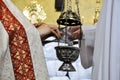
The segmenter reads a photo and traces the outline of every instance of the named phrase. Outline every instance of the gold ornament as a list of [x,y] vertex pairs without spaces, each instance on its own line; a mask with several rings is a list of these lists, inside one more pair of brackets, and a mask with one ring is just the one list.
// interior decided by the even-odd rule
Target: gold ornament
[[38,4],[36,0],[32,0],[30,5],[26,6],[23,10],[23,14],[34,24],[35,23],[40,23],[44,20],[46,19],[46,14],[43,9],[43,7],[39,4]]

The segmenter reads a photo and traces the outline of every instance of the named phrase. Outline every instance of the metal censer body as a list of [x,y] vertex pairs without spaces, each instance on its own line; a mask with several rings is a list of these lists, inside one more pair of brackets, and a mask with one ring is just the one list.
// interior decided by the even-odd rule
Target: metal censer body
[[[73,46],[74,45],[73,40],[71,37],[71,33],[72,33],[69,29],[71,28],[69,27],[74,27],[78,26],[77,27],[79,26],[80,32],[80,37],[79,42],[81,41],[82,37],[81,21],[79,16],[78,0],[76,0],[77,10],[78,12],[73,12],[71,6],[71,0],[66,0],[68,1],[67,4],[67,10],[62,12],[61,13],[61,14],[57,20],[58,26],[59,24],[59,29],[62,30],[63,37],[62,38],[58,40],[58,46],[55,47],[56,51],[57,58],[64,63],[60,66],[59,70],[62,71],[67,71],[67,72],[66,76],[70,77],[69,76],[68,72],[75,71],[75,69],[72,64],[72,62],[76,61],[78,59],[80,51],[80,48]],[[63,27],[61,29],[61,26],[65,26]],[[63,43],[65,44],[60,44]]]

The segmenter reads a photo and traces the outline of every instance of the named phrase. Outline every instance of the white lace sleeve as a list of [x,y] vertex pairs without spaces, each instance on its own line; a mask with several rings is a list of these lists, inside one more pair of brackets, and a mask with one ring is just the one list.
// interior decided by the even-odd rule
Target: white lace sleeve
[[87,26],[86,29],[83,29],[84,38],[83,39],[81,42],[81,52],[80,53],[81,63],[84,68],[88,68],[92,66],[93,60],[93,52],[94,48],[95,34],[95,26]]

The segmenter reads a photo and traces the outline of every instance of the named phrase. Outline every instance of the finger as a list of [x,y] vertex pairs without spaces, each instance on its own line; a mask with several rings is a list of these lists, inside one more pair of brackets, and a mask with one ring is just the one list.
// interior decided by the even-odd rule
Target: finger
[[57,34],[59,33],[55,30],[51,30],[51,31],[54,35],[55,37],[60,38],[60,34]]
[[72,33],[72,37],[75,39],[79,39],[80,37],[80,30],[78,30]]
[[52,30],[52,32],[58,36],[59,39],[61,37],[61,33],[56,25],[53,25],[51,24],[49,25]]
[[61,33],[58,28],[55,30],[58,35],[59,38],[61,38]]
[[71,26],[68,30],[72,32],[79,30],[81,28],[78,26]]

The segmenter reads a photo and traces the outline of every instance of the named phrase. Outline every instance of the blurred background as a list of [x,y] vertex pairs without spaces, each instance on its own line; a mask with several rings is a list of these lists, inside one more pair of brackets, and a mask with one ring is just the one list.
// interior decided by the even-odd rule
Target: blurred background
[[[85,25],[94,24],[94,18],[99,15],[99,12],[101,8],[102,2],[102,0],[79,0],[79,6],[81,19],[83,24]],[[49,23],[56,24],[56,20],[57,20],[60,14],[60,12],[56,11],[55,8],[55,0],[11,0],[16,4],[14,5],[18,6],[18,8],[22,11],[24,11],[22,10],[32,2],[30,1],[37,1],[43,8],[46,14],[46,16],[47,18],[43,21]],[[73,1],[75,0],[71,0]]]

